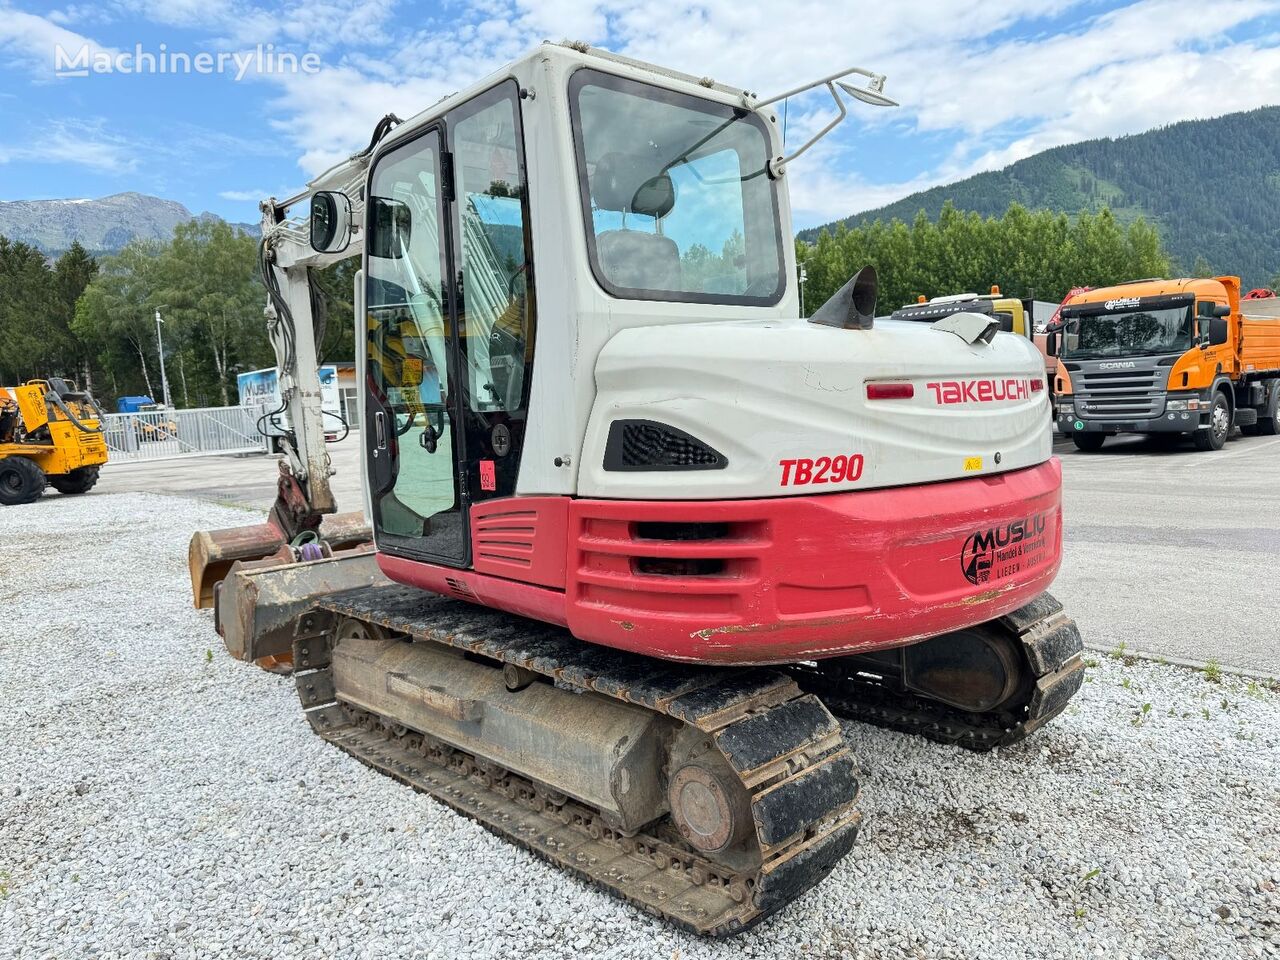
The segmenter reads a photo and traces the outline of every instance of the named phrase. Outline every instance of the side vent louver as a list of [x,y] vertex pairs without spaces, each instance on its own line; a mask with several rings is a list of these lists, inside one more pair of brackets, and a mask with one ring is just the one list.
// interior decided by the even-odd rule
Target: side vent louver
[[610,471],[661,471],[725,469],[728,460],[717,451],[681,430],[664,424],[645,420],[622,420],[611,423],[604,459],[604,469]]

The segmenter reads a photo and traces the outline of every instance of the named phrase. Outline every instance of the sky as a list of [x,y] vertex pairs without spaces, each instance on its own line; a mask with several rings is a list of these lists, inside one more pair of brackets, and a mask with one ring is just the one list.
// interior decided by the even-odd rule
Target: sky
[[[824,223],[1066,143],[1135,133],[1172,122],[1280,103],[1280,0],[875,0],[793,0],[784,4],[745,0],[654,3],[650,0],[493,0],[414,2],[410,0],[105,0],[65,4],[0,0],[0,200],[97,197],[135,189],[238,221],[256,221],[258,199],[295,193],[311,177],[366,144],[376,120],[390,111],[406,118],[525,53],[543,39],[583,41],[770,96],[846,66],[860,65],[888,75],[885,92],[903,104],[894,110],[854,106],[846,123],[788,169],[796,228]],[[138,51],[187,55],[190,73],[96,70],[97,57]],[[788,145],[797,145],[831,116],[830,99],[812,94],[788,105]]]

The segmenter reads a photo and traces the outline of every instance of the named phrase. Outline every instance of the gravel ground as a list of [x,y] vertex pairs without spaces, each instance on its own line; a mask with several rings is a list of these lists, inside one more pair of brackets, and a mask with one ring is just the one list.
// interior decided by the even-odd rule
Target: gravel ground
[[729,943],[708,943],[677,932],[559,873],[432,801],[384,778],[315,738],[301,719],[289,681],[237,664],[221,653],[208,614],[190,609],[184,557],[191,529],[245,523],[252,515],[187,499],[126,494],[47,498],[0,514],[0,817],[0,957],[581,957],[1072,957],[1231,958],[1280,955],[1280,694],[1265,686],[1144,662],[1102,657],[1068,714],[1027,743],[986,758],[853,724],[846,729],[864,765],[865,837],[826,882],[756,931]]

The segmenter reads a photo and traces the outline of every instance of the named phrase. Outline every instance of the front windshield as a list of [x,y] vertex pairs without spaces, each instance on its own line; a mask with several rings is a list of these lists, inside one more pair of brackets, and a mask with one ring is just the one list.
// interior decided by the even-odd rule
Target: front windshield
[[1161,309],[1142,309],[1121,313],[1108,313],[1064,318],[1061,357],[1065,359],[1083,359],[1185,352],[1192,346],[1193,307],[1188,305]]
[[769,305],[779,302],[784,288],[783,251],[775,184],[768,175],[769,139],[764,121],[753,112],[585,69],[574,74],[570,88],[584,210],[593,270],[602,287],[616,296],[634,299]]

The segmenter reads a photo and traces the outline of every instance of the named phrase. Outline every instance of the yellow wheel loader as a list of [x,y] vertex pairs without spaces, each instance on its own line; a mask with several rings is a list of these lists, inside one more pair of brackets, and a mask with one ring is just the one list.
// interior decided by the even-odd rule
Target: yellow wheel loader
[[102,435],[102,412],[88,392],[78,390],[74,382],[58,378],[44,380],[33,380],[16,387],[0,387],[0,505],[14,505],[35,502],[49,485],[64,494],[84,494],[97,483],[100,466],[108,460],[107,446]]

